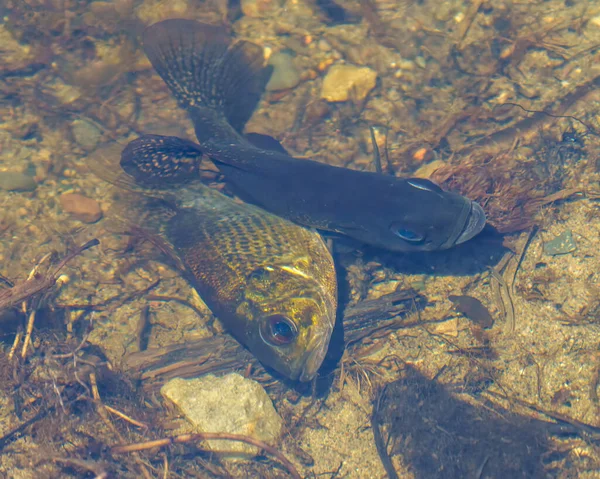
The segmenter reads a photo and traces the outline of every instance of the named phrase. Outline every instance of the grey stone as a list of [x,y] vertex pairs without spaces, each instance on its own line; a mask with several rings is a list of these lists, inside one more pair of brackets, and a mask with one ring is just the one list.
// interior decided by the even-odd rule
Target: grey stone
[[559,255],[570,253],[575,251],[577,247],[572,234],[571,230],[567,230],[552,240],[544,243],[544,250],[545,254],[554,256]]
[[266,84],[266,89],[270,91],[284,90],[294,88],[300,81],[300,75],[294,64],[292,56],[286,53],[278,52],[271,56],[269,63],[273,68],[273,72],[267,85]]
[[9,171],[2,171],[0,174],[0,189],[7,191],[34,191],[37,185],[33,177],[21,172]]
[[86,120],[78,119],[72,122],[71,128],[73,136],[78,145],[84,149],[90,151],[95,149],[102,136],[102,132],[93,124]]
[[[236,373],[232,373],[222,377],[207,375],[200,378],[186,380],[179,378],[173,379],[163,386],[161,390],[163,397],[172,402],[194,427],[197,432],[222,432],[249,436],[274,446],[281,434],[283,421],[276,411],[271,400],[261,385]],[[259,453],[257,448],[241,442],[218,440],[211,440],[206,442],[213,451],[226,452],[229,457],[242,457]]]

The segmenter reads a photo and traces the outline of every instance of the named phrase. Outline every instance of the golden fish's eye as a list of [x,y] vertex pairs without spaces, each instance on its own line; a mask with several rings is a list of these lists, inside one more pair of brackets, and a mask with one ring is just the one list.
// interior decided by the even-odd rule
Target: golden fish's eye
[[261,322],[260,331],[261,338],[267,343],[274,346],[282,346],[287,345],[294,341],[298,334],[297,326],[288,318],[279,314],[265,317]]

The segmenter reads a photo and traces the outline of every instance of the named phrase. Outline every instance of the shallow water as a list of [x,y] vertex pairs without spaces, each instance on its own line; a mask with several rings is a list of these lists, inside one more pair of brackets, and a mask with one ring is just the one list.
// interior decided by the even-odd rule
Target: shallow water
[[[1,313],[0,436],[24,424],[23,430],[0,441],[0,470],[5,477],[223,477],[290,477],[277,459],[222,461],[189,445],[146,450],[137,455],[110,453],[108,447],[189,432],[191,427],[158,391],[169,376],[238,371],[261,382],[283,422],[282,439],[275,444],[304,477],[377,478],[395,474],[399,477],[597,477],[599,304],[598,145],[597,46],[600,42],[600,7],[582,1],[498,2],[357,0],[337,3],[344,11],[310,0],[263,0],[235,2],[14,0],[1,5],[0,40],[0,274],[18,287],[47,253],[57,252],[38,267],[46,276],[66,253],[96,237],[101,243],[69,261],[58,284]],[[106,162],[116,169],[121,148],[142,133],[168,134],[193,139],[193,127],[139,49],[139,35],[146,25],[175,16],[218,24],[226,22],[236,36],[264,46],[267,54],[283,54],[276,63],[296,72],[277,72],[286,90],[268,90],[246,129],[277,137],[291,154],[356,169],[374,170],[369,127],[373,126],[385,168],[400,176],[422,176],[483,204],[492,228],[459,248],[428,254],[397,254],[335,242],[341,307],[349,318],[344,335],[338,326],[322,376],[315,386],[291,384],[269,374],[229,337],[185,279],[175,259],[139,234],[130,234],[128,222],[138,218],[121,192],[92,172]],[[343,63],[367,68],[378,77],[372,89],[336,89],[347,100],[335,102],[323,86],[333,66]],[[469,295],[480,300],[494,319],[492,328],[482,329],[468,311],[455,312],[451,296]],[[186,369],[155,370],[183,357],[171,352],[165,359],[131,353],[187,344]],[[409,288],[413,298],[371,304],[368,314],[355,309],[366,301]],[[221,186],[216,169],[208,165],[202,177],[213,186]],[[32,312],[35,326],[24,354],[23,338]],[[146,428],[118,417],[102,403],[142,423]],[[476,425],[501,421],[494,431]],[[439,441],[431,443],[430,430],[439,431]],[[388,392],[404,395],[394,403]]]

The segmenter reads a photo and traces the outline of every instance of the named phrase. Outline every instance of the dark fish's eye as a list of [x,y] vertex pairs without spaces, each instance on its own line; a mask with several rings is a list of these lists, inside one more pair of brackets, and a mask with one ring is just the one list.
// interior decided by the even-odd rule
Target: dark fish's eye
[[412,243],[418,243],[423,241],[424,236],[418,233],[408,229],[404,228],[400,228],[392,226],[390,229],[395,234],[402,239]]
[[263,340],[268,343],[274,346],[281,346],[289,344],[294,341],[298,334],[298,331],[295,324],[288,318],[282,315],[276,314],[263,319],[260,326],[260,333]]

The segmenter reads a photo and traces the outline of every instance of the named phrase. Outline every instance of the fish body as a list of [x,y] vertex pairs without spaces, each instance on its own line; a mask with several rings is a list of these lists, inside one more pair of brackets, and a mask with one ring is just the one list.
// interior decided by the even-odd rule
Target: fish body
[[335,321],[337,305],[337,288],[335,268],[330,252],[319,234],[251,205],[238,202],[206,186],[196,185],[194,189],[183,187],[169,193],[169,219],[160,226],[161,235],[167,239],[190,273],[196,289],[205,303],[236,339],[246,346],[261,362],[293,380],[310,381],[316,374],[326,353]]
[[[271,147],[265,148],[264,135],[244,136],[241,131],[255,108],[270,73],[263,66],[263,52],[261,47],[245,41],[233,43],[222,29],[188,20],[175,19],[163,21],[149,27],[144,34],[144,49],[153,66],[191,117],[200,145],[173,137],[143,136],[123,151],[121,166],[140,182],[169,181],[177,182],[188,177],[202,154],[206,154],[217,166],[240,197],[299,224],[347,235],[362,242],[394,251],[421,251],[446,249],[466,241],[480,232],[486,223],[485,213],[479,205],[460,195],[443,190],[429,180],[398,177],[337,167],[310,160],[292,158],[274,139],[270,139]],[[154,158],[150,174],[144,167],[148,158]],[[140,149],[153,150],[146,156],[136,154]]]

